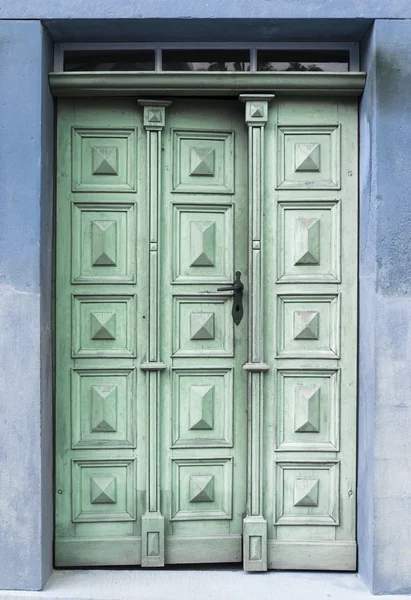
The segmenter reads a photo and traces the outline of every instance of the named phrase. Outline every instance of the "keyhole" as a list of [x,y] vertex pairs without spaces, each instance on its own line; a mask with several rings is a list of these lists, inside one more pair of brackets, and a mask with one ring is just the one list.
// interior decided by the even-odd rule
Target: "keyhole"
[[240,307],[237,303],[236,308],[237,313],[240,309]]

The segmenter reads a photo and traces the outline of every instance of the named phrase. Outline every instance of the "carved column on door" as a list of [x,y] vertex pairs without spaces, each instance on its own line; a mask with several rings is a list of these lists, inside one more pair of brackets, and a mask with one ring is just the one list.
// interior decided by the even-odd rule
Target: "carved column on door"
[[159,313],[159,208],[161,197],[161,133],[165,123],[165,109],[172,102],[157,100],[139,100],[138,103],[144,107],[144,124],[147,134],[147,192],[149,207],[149,283],[148,314],[148,339],[147,360],[140,367],[147,372],[147,400],[148,404],[147,417],[147,472],[146,495],[146,510],[142,518],[142,567],[155,567],[164,566],[164,518],[161,512],[160,499],[159,438],[159,410],[160,374],[165,367],[160,358]]
[[263,322],[262,235],[262,219],[264,192],[264,130],[268,116],[268,104],[274,95],[253,95],[245,94],[240,96],[240,100],[245,103],[245,120],[248,127],[248,182],[249,214],[249,309],[248,332],[248,361],[243,367],[248,373],[248,438],[247,493],[247,513],[243,523],[243,552],[244,570],[249,571],[267,571],[267,522],[263,515],[262,483],[263,397],[263,374],[269,367],[264,363]]

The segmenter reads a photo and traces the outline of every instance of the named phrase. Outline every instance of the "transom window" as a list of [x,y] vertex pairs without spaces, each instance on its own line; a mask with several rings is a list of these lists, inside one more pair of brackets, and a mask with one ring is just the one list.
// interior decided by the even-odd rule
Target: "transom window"
[[292,72],[305,71],[343,72],[359,70],[358,59],[358,49],[356,44],[342,43],[316,44],[312,43],[302,44],[273,44],[260,45],[234,45],[224,44],[218,45],[204,44],[197,47],[185,44],[166,44],[158,45],[136,44],[99,44],[61,44],[56,47],[55,71],[163,71],[192,72],[207,71],[211,72],[288,71]]

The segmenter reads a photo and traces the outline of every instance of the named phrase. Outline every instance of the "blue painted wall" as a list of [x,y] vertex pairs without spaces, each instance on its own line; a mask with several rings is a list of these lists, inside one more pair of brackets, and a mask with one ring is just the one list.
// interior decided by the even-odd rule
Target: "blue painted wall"
[[[411,188],[411,86],[411,2],[407,0],[313,0],[304,3],[297,0],[216,1],[178,0],[168,1],[95,0],[82,3],[59,0],[15,1],[0,6],[0,19],[46,19],[47,32],[38,20],[0,21],[0,303],[1,334],[0,339],[0,516],[0,588],[40,589],[52,569],[53,473],[51,378],[52,337],[51,324],[53,118],[53,102],[47,85],[47,72],[51,69],[52,42],[47,30],[57,40],[115,41],[120,39],[297,40],[361,40],[363,68],[369,73],[360,111],[360,340],[359,373],[359,475],[358,506],[359,571],[375,593],[411,593],[411,392],[411,202],[408,195]],[[372,28],[370,18],[379,17]]]
[[368,73],[366,90],[362,100],[360,124],[361,132],[360,288],[360,346],[359,369],[360,392],[359,451],[359,518],[358,522],[360,571],[375,593],[411,593],[411,393],[411,203],[410,199],[411,179],[411,129],[410,125],[411,105],[410,83],[411,79],[411,21],[376,21],[372,31],[363,42],[363,67]]
[[37,0],[33,3],[22,0],[14,0],[0,7],[0,18],[19,19],[107,19],[118,18],[125,19],[168,18],[226,18],[288,19],[335,18],[339,19],[356,18],[411,18],[411,6],[409,0],[397,0],[388,2],[372,0],[311,0],[307,2],[296,0],[237,0],[198,2],[198,0],[174,0],[167,2],[163,0],[103,0],[90,0],[83,2],[60,0]]
[[[40,589],[50,574],[52,562],[52,456],[50,340],[50,258],[43,261],[45,254],[51,256],[49,241],[42,246],[42,235],[46,226],[51,232],[50,221],[52,170],[52,133],[53,113],[50,94],[43,80],[43,68],[49,69],[45,58],[52,50],[40,22],[4,22],[0,23],[0,249],[0,379],[1,383],[0,408],[0,588]],[[42,216],[41,209],[42,199],[50,206]]]

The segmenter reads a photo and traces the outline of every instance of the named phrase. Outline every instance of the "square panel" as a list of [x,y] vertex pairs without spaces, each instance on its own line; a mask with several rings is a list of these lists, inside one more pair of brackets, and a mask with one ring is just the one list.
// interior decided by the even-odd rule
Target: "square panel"
[[101,522],[134,521],[136,517],[136,491],[135,460],[72,460],[72,522]]
[[135,296],[131,295],[73,295],[72,314],[72,357],[94,357],[98,358],[121,357],[135,357],[135,338],[136,334],[135,323]]
[[190,458],[188,459],[172,459],[172,520],[204,520],[231,519],[232,515],[232,458]]
[[182,356],[191,357],[234,357],[233,330],[233,323],[231,314],[232,302],[232,297],[221,296],[205,297],[201,294],[189,296],[173,296],[173,356],[178,357]]
[[286,461],[276,463],[276,506],[275,525],[330,525],[335,526],[339,524],[339,461]]
[[339,296],[335,294],[292,294],[288,295],[278,295],[277,316],[278,327],[277,334],[277,357],[282,358],[339,358],[340,334],[340,313]]
[[135,267],[136,243],[136,228],[135,205],[131,203],[80,203],[74,202],[72,206],[72,283],[135,283],[136,279]]
[[173,282],[178,284],[215,283],[231,283],[234,269],[233,264],[233,206],[181,205],[175,204],[173,208]]
[[173,371],[173,416],[172,433],[173,447],[193,448],[200,447],[231,447],[233,443],[232,439],[233,431],[233,369],[199,368],[177,369]]
[[340,151],[340,125],[328,125],[308,126],[296,125],[290,126],[280,125],[278,129],[278,140],[277,189],[340,189],[341,185],[340,180],[341,162]]
[[111,129],[93,128],[72,128],[72,192],[136,192],[136,130],[132,128]]
[[135,369],[76,369],[72,371],[71,396],[72,426],[72,448],[126,448],[135,447],[135,425],[133,417],[134,386]]
[[219,131],[173,130],[173,192],[184,193],[213,194],[234,194],[234,131]]
[[335,283],[340,281],[340,246],[341,242],[340,219],[340,204],[338,200],[325,201],[321,200],[312,201],[306,200],[282,200],[278,205],[278,242],[277,246],[278,266],[278,283],[321,282],[331,282]]
[[293,370],[277,371],[277,424],[276,451],[339,451],[339,415],[340,393],[339,370]]

